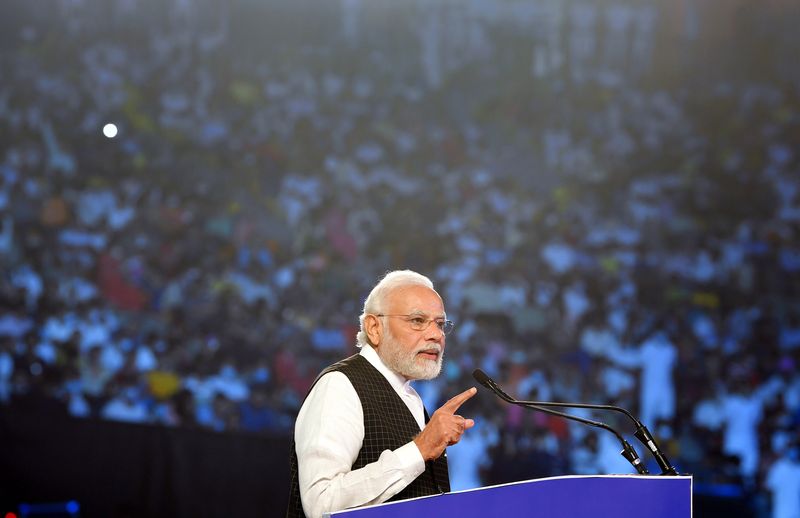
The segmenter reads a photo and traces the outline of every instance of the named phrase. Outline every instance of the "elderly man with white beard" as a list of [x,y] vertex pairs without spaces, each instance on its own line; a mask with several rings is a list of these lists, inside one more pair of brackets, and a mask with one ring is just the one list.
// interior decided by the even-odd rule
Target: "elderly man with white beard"
[[476,393],[474,386],[455,396],[429,416],[410,381],[434,379],[441,370],[446,337],[454,324],[447,319],[442,300],[427,277],[411,270],[389,272],[371,291],[364,303],[357,340],[360,352],[323,370],[314,383],[297,416],[291,454],[291,485],[287,517],[320,517],[326,512],[449,492],[449,479],[445,448],[458,442],[465,431],[474,425],[474,421],[457,414],[458,408]]

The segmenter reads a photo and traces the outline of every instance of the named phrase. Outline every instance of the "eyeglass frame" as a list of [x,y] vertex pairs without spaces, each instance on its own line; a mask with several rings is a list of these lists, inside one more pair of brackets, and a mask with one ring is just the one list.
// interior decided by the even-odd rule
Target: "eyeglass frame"
[[[424,331],[428,329],[432,322],[436,322],[437,328],[446,336],[454,329],[455,323],[451,320],[444,318],[435,318],[424,316],[421,314],[410,313],[412,314],[372,314],[373,316],[380,317],[403,317],[413,330],[420,331]],[[416,318],[421,319],[425,318],[426,324],[418,324],[423,327],[416,328],[414,323],[411,321]],[[441,325],[438,321],[441,321]]]

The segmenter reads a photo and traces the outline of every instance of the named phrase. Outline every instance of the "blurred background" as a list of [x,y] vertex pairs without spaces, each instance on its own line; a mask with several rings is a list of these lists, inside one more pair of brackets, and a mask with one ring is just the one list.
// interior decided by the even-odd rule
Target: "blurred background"
[[[696,517],[796,517],[800,506],[800,373],[800,61],[800,3],[782,0],[5,0],[0,8],[0,508],[4,516],[282,516],[288,493],[288,455],[294,417],[312,380],[324,366],[353,353],[360,304],[376,280],[389,269],[414,268],[433,279],[457,328],[448,339],[444,373],[435,381],[416,384],[430,410],[474,383],[470,373],[479,366],[517,398],[612,403],[629,409],[649,427],[678,471],[693,474]],[[506,406],[483,389],[462,410],[479,423],[449,453],[454,490],[564,474],[631,473],[612,434]],[[632,426],[614,415],[582,413],[616,425],[630,436]],[[646,451],[630,437],[653,474],[661,472]]]

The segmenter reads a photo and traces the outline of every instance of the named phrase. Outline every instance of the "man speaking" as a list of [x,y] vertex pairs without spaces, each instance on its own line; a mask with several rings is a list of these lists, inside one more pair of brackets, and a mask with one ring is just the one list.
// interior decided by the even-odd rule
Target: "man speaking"
[[454,325],[446,316],[442,300],[427,277],[411,270],[389,272],[371,291],[364,303],[357,340],[361,352],[324,369],[314,383],[297,417],[291,455],[291,485],[287,517],[320,518],[323,513],[385,502],[449,492],[449,480],[445,448],[458,442],[465,431],[475,423],[457,414],[458,408],[476,393],[474,386],[454,397],[428,417],[420,397],[411,385],[412,380],[436,378],[441,369],[446,337]]

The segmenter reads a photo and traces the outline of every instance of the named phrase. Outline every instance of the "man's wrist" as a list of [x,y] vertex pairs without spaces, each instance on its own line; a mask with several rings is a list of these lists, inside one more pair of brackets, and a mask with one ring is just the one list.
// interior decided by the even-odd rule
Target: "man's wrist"
[[425,464],[426,460],[415,441],[412,441],[394,451],[399,459],[405,471],[411,475],[411,481],[425,470]]

